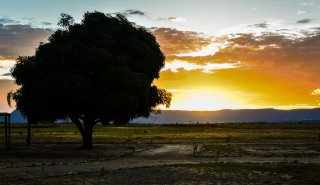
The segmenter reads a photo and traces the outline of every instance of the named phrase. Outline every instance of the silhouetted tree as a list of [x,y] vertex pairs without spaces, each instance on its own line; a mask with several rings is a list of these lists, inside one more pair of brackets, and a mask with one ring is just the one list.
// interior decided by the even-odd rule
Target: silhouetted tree
[[131,23],[121,14],[114,16],[97,12],[86,12],[81,23],[73,23],[73,18],[63,13],[59,23],[63,28],[56,31],[50,36],[47,43],[41,43],[37,49],[34,56],[19,57],[15,66],[12,70],[12,75],[16,83],[20,88],[11,95],[18,109],[33,122],[46,121],[54,121],[58,119],[70,118],[76,125],[82,135],[83,147],[88,148],[92,147],[92,138],[93,126],[99,122],[113,121],[116,125],[126,123],[131,119],[141,116],[148,117],[160,103],[169,107],[171,99],[171,94],[153,85],[153,80],[159,77],[159,71],[164,65],[164,57],[154,36],[144,28]]

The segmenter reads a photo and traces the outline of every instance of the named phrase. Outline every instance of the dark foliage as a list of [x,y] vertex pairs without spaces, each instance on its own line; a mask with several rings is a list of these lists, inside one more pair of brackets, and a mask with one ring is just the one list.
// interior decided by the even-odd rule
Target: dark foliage
[[148,117],[157,105],[161,104],[169,106],[171,99],[171,94],[153,85],[153,80],[159,77],[159,71],[164,65],[164,57],[154,36],[145,29],[130,22],[122,15],[111,16],[98,12],[89,12],[84,14],[82,22],[74,25],[72,16],[62,14],[59,24],[65,28],[58,30],[49,37],[48,43],[41,43],[37,49],[34,56],[19,57],[15,66],[12,70],[12,75],[20,88],[11,95],[17,104],[17,108],[32,122],[47,121],[52,121],[63,118],[70,118],[77,126],[82,134],[84,147],[92,147],[92,127],[99,122],[107,123],[112,121],[116,124],[126,123],[131,119],[141,116]]

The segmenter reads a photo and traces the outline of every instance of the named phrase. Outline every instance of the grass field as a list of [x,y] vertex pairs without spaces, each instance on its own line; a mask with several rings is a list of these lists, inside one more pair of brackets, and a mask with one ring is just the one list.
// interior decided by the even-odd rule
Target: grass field
[[[95,143],[124,143],[128,141],[146,143],[179,143],[202,142],[214,143],[219,142],[277,142],[320,141],[320,124],[260,124],[204,124],[182,125],[178,124],[160,125],[138,125],[116,126],[104,126],[98,125],[94,127],[93,139]],[[32,143],[81,143],[81,136],[75,125],[71,124],[58,125],[56,124],[47,124],[43,125],[33,125],[32,132]],[[13,125],[11,131],[12,143],[25,143],[27,132],[26,125],[22,124],[17,125]],[[4,142],[4,132],[0,132],[0,142]]]
[[274,184],[289,185],[294,184],[301,185],[320,184],[319,173],[320,165],[307,165],[309,166],[298,164],[279,164],[275,165],[269,164],[207,164],[192,165],[175,165],[156,167],[149,167],[137,169],[121,169],[116,171],[88,174],[71,176],[57,177],[45,179],[37,179],[33,181],[22,181],[19,183],[27,185],[35,184],[39,185],[52,184],[79,185],[98,184],[140,184],[150,184],[155,185],[170,184],[181,185],[190,184],[194,185],[227,184],[239,184],[243,185],[252,184],[263,184],[267,185]]
[[81,149],[81,137],[75,126],[71,124],[56,125],[52,124],[32,125],[32,146],[26,146],[25,142],[27,130],[25,125],[12,125],[12,147],[8,150],[4,148],[4,132],[0,133],[1,144],[0,149],[0,184],[68,184],[131,184],[250,184],[319,184],[320,168],[320,124],[277,124],[253,123],[251,124],[202,124],[182,125],[178,124],[109,126],[98,125],[94,127],[94,148],[89,150]]

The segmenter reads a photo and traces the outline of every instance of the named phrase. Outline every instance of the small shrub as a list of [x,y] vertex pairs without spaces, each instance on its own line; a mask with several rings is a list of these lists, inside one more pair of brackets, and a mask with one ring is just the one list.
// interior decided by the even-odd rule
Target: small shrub
[[136,148],[134,144],[130,143],[128,146],[128,149],[131,150],[132,153],[134,153]]
[[220,152],[221,151],[217,151],[216,158],[215,157],[215,162],[217,162],[219,158]]
[[226,140],[227,143],[231,141],[232,135],[229,133],[227,133]]
[[129,135],[126,140],[126,142],[131,142],[131,135]]
[[195,156],[198,148],[198,144],[196,143],[194,143],[193,146],[193,155]]

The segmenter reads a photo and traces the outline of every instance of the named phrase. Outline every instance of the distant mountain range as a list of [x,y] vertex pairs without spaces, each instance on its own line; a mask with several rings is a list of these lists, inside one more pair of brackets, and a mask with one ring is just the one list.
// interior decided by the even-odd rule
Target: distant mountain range
[[161,114],[153,114],[148,118],[139,118],[132,120],[132,123],[224,123],[259,122],[311,122],[320,121],[320,109],[303,109],[287,110],[265,109],[242,109],[238,110],[230,110],[208,111],[171,111],[167,110],[161,111]]
[[[153,123],[157,124],[164,123],[231,123],[254,122],[313,122],[320,121],[320,109],[318,108],[316,109],[303,109],[287,110],[265,109],[252,109],[230,110],[208,111],[187,111],[169,110],[165,110],[161,111],[161,114],[153,114],[148,118],[138,118],[131,121],[131,123]],[[26,123],[26,120],[21,114],[18,110],[14,110],[11,115],[11,123]],[[57,122],[65,122],[65,120],[60,120]],[[2,118],[0,118],[0,121],[3,121]]]

